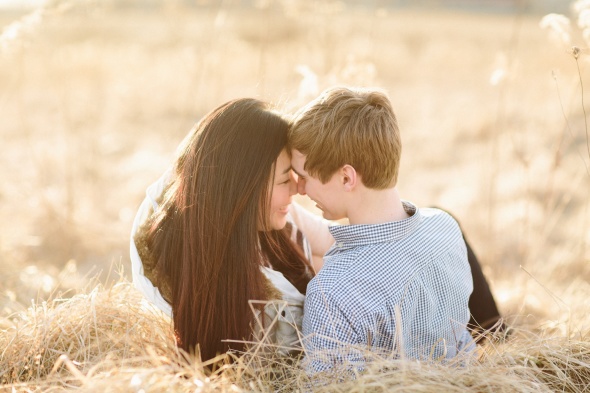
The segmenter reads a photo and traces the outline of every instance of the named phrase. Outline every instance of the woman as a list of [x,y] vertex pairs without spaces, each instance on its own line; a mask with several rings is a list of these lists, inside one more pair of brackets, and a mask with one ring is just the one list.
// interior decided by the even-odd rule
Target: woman
[[[321,267],[321,258],[334,241],[327,228],[328,222],[295,204],[291,206],[291,197],[296,193],[296,182],[290,167],[290,158],[286,149],[289,122],[263,102],[253,99],[239,99],[224,104],[207,115],[194,127],[181,145],[173,168],[148,188],[146,197],[137,214],[132,231],[131,248],[132,271],[134,283],[150,301],[172,317],[179,346],[188,352],[194,353],[197,345],[202,359],[207,360],[230,349],[244,349],[240,341],[249,341],[253,330],[264,331],[267,339],[282,346],[284,353],[297,343],[306,286],[316,270]],[[470,254],[475,287],[473,298],[492,300],[471,313],[482,312],[500,317],[475,257]]]
[[[301,307],[308,281],[313,277],[309,249],[304,243],[303,236],[287,224],[287,216],[296,185],[290,166],[290,158],[285,149],[289,123],[266,104],[254,99],[241,99],[228,102],[205,116],[189,134],[181,146],[172,172],[165,175],[148,190],[148,196],[139,211],[134,225],[131,246],[134,282],[147,298],[172,317],[179,346],[188,352],[194,352],[198,343],[202,360],[210,359],[230,349],[243,349],[242,344],[223,340],[249,340],[257,322],[251,306],[262,311],[260,302],[276,299],[282,299]],[[285,310],[275,306],[281,317],[301,317],[301,311],[294,307]]]

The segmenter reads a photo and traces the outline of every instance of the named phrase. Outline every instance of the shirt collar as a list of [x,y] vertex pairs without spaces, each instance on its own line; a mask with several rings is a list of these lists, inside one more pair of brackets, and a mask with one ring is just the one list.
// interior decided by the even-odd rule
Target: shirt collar
[[410,202],[402,201],[404,210],[411,216],[403,220],[378,224],[344,225],[335,225],[329,227],[330,232],[336,240],[335,246],[339,248],[345,248],[363,245],[396,241],[404,238],[412,233],[418,226],[421,220],[420,210],[415,205]]

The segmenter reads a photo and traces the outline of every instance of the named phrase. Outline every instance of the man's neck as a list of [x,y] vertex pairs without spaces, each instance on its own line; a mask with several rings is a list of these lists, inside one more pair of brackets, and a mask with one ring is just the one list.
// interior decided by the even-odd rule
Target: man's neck
[[363,187],[363,189],[359,190],[354,202],[348,210],[348,218],[351,225],[364,224],[379,224],[389,222],[400,221],[409,217],[404,208],[396,188],[391,188],[383,190],[376,190]]

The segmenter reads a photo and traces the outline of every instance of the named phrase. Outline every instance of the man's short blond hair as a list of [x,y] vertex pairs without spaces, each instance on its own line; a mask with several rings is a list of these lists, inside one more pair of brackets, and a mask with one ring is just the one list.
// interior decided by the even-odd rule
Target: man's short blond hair
[[390,188],[396,185],[401,154],[401,140],[396,118],[389,99],[385,93],[378,89],[368,89],[337,87],[325,90],[321,95],[295,114],[289,134],[289,148],[297,150],[306,156],[305,170],[311,175],[326,183],[338,169],[347,164],[351,165],[360,175],[363,183],[367,188],[380,189]]

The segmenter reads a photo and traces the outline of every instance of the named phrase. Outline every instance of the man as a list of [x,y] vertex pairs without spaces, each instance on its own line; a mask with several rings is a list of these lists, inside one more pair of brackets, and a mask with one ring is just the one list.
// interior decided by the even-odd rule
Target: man
[[337,243],[324,256],[324,266],[308,285],[304,311],[303,331],[308,369],[312,373],[343,365],[348,369],[362,367],[369,352],[426,360],[452,358],[464,349],[473,347],[473,342],[466,327],[469,317],[468,301],[473,288],[465,243],[457,223],[446,213],[437,209],[419,209],[410,202],[402,201],[396,188],[401,152],[401,140],[395,116],[388,97],[379,90],[332,88],[324,92],[296,115],[289,135],[293,170],[299,175],[298,192],[309,196],[328,220],[348,218],[351,225],[340,225],[329,228]]

